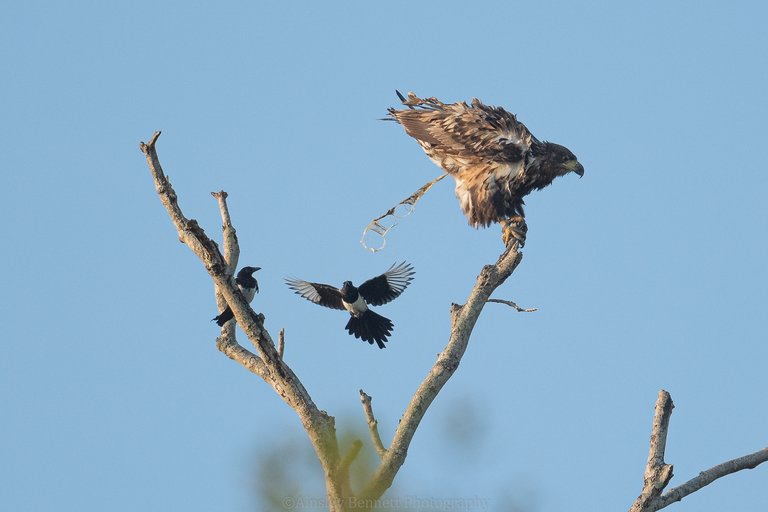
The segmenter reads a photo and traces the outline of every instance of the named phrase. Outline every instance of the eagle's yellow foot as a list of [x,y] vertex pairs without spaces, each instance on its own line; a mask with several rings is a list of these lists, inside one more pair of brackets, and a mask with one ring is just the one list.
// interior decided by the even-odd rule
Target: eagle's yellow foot
[[515,216],[500,222],[502,229],[502,239],[506,247],[517,240],[520,248],[522,248],[525,244],[528,228],[524,217],[520,216]]

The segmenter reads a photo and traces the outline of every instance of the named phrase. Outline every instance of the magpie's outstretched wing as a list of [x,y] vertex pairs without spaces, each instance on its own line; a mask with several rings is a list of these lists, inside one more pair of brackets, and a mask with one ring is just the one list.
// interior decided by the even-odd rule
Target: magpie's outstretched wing
[[300,296],[316,304],[330,308],[344,310],[342,302],[341,294],[339,290],[329,285],[317,283],[313,283],[297,279],[286,279],[286,284]]
[[399,264],[395,264],[383,274],[374,278],[368,280],[358,287],[358,290],[368,304],[375,306],[386,304],[400,295],[413,279],[414,269],[410,264],[404,262]]

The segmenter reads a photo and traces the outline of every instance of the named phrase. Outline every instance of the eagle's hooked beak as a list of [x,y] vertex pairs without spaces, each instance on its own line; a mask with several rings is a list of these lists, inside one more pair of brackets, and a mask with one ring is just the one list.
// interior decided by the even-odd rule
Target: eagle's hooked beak
[[580,178],[583,177],[584,172],[584,168],[582,164],[581,164],[576,160],[571,160],[566,162],[564,166],[566,170],[571,171],[579,175]]

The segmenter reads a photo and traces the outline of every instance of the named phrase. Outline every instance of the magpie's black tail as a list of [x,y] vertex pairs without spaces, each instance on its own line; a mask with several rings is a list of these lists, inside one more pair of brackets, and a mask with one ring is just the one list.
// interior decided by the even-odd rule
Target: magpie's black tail
[[345,327],[350,334],[371,344],[376,342],[379,348],[383,349],[387,341],[387,337],[391,334],[393,327],[392,321],[370,310],[366,310],[360,317],[351,316],[349,321]]
[[228,306],[221,314],[213,318],[212,321],[215,321],[220,327],[233,318],[233,311]]

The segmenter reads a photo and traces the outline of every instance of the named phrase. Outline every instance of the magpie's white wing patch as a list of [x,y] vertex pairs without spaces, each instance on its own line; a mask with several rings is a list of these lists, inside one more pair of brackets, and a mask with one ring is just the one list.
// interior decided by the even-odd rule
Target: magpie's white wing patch
[[340,291],[334,287],[324,284],[309,282],[294,278],[285,280],[289,288],[302,297],[316,304],[335,309],[345,310],[343,305]]

